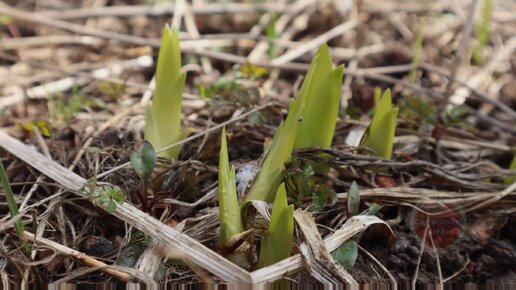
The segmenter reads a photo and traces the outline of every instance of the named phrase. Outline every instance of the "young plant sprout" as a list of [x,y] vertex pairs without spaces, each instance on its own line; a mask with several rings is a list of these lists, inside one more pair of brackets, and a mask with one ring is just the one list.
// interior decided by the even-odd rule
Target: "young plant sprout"
[[386,159],[391,159],[392,155],[394,137],[396,128],[396,121],[398,112],[398,108],[392,108],[391,94],[390,90],[386,90],[380,100],[376,105],[374,115],[367,132],[363,140],[363,146],[370,148],[378,155]]
[[[11,217],[14,217],[19,214],[19,210],[12,190],[4,167],[2,161],[0,161],[0,178],[1,184],[3,188],[4,194],[7,201],[7,204]],[[24,226],[23,221],[20,219],[15,222],[14,227],[19,237],[22,241],[22,248],[25,253],[29,254],[30,250],[29,246],[24,238]]]
[[419,19],[419,25],[416,34],[413,46],[413,53],[412,64],[413,66],[409,73],[409,80],[411,83],[415,83],[417,78],[417,66],[419,66],[420,65],[423,48],[424,34],[425,18],[423,17]]
[[302,112],[302,117],[296,137],[294,149],[313,147],[330,147],[333,139],[338,116],[344,68],[343,66],[339,66],[333,69],[331,60],[329,47],[324,43],[319,49],[317,53],[315,66],[313,72],[313,76],[310,82],[304,82],[300,90],[299,95],[305,95],[306,102]]
[[230,169],[229,161],[225,127],[222,132],[221,141],[221,145],[219,161],[219,176],[218,180],[219,190],[219,202],[220,226],[219,245],[224,245],[228,243],[232,237],[244,231],[244,227],[241,219],[236,186],[235,173],[235,169],[232,165]]
[[477,64],[482,65],[485,61],[484,50],[488,43],[489,42],[491,17],[493,5],[493,0],[485,0],[484,5],[482,9],[480,21],[477,25],[477,37],[478,43],[473,51],[472,56],[473,61]]
[[[178,35],[175,29],[171,31],[168,25],[165,25],[162,38],[155,77],[156,79],[156,87],[154,93],[152,102],[147,106],[146,112],[144,137],[152,144],[156,151],[158,151],[182,139],[185,135],[181,130],[181,118],[182,96],[185,83],[186,74],[181,72],[181,58]],[[157,156],[173,159],[177,158],[181,149],[180,145],[160,152]]]
[[245,199],[246,201],[255,200],[263,200],[269,202],[274,200],[276,191],[283,178],[283,166],[289,160],[294,149],[316,146],[329,147],[333,138],[338,112],[339,99],[342,82],[343,66],[332,69],[329,47],[323,44],[318,50],[310,65],[304,81],[295,99],[290,102],[287,118],[278,128],[268,152],[258,174]]
[[271,218],[268,229],[262,238],[261,243],[260,254],[258,268],[266,267],[291,256],[294,229],[293,206],[288,204],[285,186],[283,182],[279,187],[275,197]]

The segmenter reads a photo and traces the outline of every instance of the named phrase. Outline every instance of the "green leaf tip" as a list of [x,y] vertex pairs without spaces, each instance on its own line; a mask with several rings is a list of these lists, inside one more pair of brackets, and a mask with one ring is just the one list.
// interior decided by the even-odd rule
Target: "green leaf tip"
[[[145,137],[154,147],[158,151],[170,145],[179,141],[183,138],[181,130],[181,119],[182,97],[186,78],[186,74],[181,72],[181,54],[178,34],[175,29],[171,30],[166,24],[163,32],[155,76],[156,86],[152,101],[148,106],[146,110],[146,124],[144,133]],[[157,154],[158,156],[173,159],[178,157],[181,147],[177,146]]]
[[230,169],[225,127],[223,128],[221,138],[221,145],[219,161],[219,176],[218,180],[219,188],[219,204],[220,226],[219,244],[224,245],[235,235],[241,233],[244,229],[240,213],[240,209],[238,203],[238,199],[236,187],[235,170],[233,166]]
[[266,267],[291,256],[294,230],[293,205],[288,205],[287,195],[284,183],[282,183],[279,187],[277,191],[273,206],[271,218],[268,230],[262,238],[259,259],[258,268]]
[[390,159],[392,156],[393,145],[398,112],[398,108],[392,108],[391,92],[388,88],[384,93],[382,97],[376,105],[374,115],[367,132],[362,145],[370,148],[378,155],[386,159]]

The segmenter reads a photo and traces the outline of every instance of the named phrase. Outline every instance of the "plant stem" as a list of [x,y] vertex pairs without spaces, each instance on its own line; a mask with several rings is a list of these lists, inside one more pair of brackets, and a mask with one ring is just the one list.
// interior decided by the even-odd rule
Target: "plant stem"
[[[5,169],[2,162],[0,160],[0,178],[2,182],[2,185],[4,189],[5,195],[8,205],[9,211],[12,218],[19,214],[19,210],[15,200],[14,195],[10,186]],[[19,236],[22,241],[22,248],[24,252],[29,253],[29,248],[25,240],[23,235],[24,231],[24,225],[21,219],[15,222],[15,229]]]

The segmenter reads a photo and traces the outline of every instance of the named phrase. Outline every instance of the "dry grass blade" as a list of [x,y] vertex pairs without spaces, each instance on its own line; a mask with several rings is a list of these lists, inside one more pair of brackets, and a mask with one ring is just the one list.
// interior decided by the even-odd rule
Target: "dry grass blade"
[[[365,200],[372,200],[386,204],[405,205],[428,204],[442,204],[461,205],[457,207],[466,212],[485,207],[497,202],[500,206],[513,207],[516,200],[516,184],[513,185],[498,193],[474,192],[448,192],[436,190],[402,187],[367,189],[361,190],[361,198]],[[347,197],[347,193],[340,193],[336,196],[341,200],[345,201]]]
[[[112,214],[127,223],[149,235],[153,238],[161,242],[169,249],[176,249],[184,254],[190,261],[202,267],[208,271],[231,283],[248,283],[250,280],[249,273],[224,258],[190,237],[162,224],[161,222],[141,211],[137,208],[127,203],[123,203],[116,206],[116,212]],[[50,160],[16,139],[0,131],[0,146],[9,152],[32,166],[71,191],[82,197],[88,198],[82,191],[83,186],[86,184],[86,180],[69,170],[55,162]]]
[[133,59],[110,64],[110,66],[94,70],[89,73],[80,72],[74,77],[74,73],[65,71],[67,75],[73,75],[68,77],[55,81],[33,87],[28,89],[24,92],[21,91],[0,97],[0,110],[4,109],[21,102],[27,98],[32,99],[43,99],[54,93],[61,92],[71,89],[75,85],[81,85],[92,79],[103,80],[116,82],[110,77],[116,74],[116,70],[121,71],[138,68],[149,67],[153,62],[151,56],[143,56]]
[[450,79],[447,85],[445,95],[446,97],[441,100],[441,108],[448,104],[449,99],[451,94],[451,90],[457,76],[458,69],[464,60],[464,56],[466,51],[468,42],[471,36],[471,32],[473,27],[474,16],[478,2],[478,0],[473,0],[470,5],[470,7],[467,20],[464,26],[463,32],[459,48],[457,52],[455,60],[451,67]]
[[271,61],[271,65],[276,66],[283,65],[310,51],[315,49],[321,45],[321,44],[325,43],[331,39],[336,37],[342,34],[347,31],[353,29],[357,25],[357,21],[350,21],[339,25],[335,27],[323,34],[315,38],[304,45],[294,49],[275,59]]
[[152,243],[144,252],[139,258],[136,265],[137,269],[143,273],[149,276],[153,278],[160,265],[160,263],[163,258],[163,253],[167,251],[161,242],[152,241]]
[[77,251],[65,246],[50,240],[41,237],[37,237],[32,233],[25,231],[24,236],[29,240],[35,241],[37,243],[45,245],[54,249],[59,252],[73,257],[79,260],[85,264],[91,267],[99,267],[98,271],[99,270],[107,274],[117,278],[125,282],[132,280],[132,276],[128,273],[113,269],[113,268],[103,262],[96,259],[81,252]]
[[[117,6],[85,7],[76,9],[72,9],[64,11],[43,11],[36,13],[42,15],[62,19],[73,19],[95,17],[101,17],[116,16],[120,17],[144,15],[151,16],[158,16],[173,15],[175,10],[174,5],[157,5],[153,6],[145,5],[115,5]],[[202,5],[195,5],[191,8],[193,13],[201,15],[220,14],[227,13],[231,14],[236,13],[247,13],[274,12],[289,13],[291,8],[288,4],[268,3],[231,3],[231,6],[224,3],[202,3]]]
[[[131,44],[147,46],[147,45],[158,48],[160,45],[160,41],[156,39],[149,39],[131,35],[123,34],[97,29],[91,28],[81,25],[55,19],[15,9],[8,6],[0,2],[0,13],[18,20],[49,26],[76,33],[105,39],[110,39]],[[187,52],[196,55],[204,56],[234,63],[246,63],[248,58],[227,53],[207,50],[197,51],[191,47],[187,48],[182,48],[183,52]],[[267,67],[280,67],[284,69],[299,70],[304,71],[309,67],[305,64],[293,63],[280,65],[276,65],[266,62],[264,63],[256,63],[257,65]]]
[[358,285],[355,280],[342,266],[338,264],[329,252],[325,245],[312,216],[309,212],[297,210],[294,215],[294,217],[305,239],[305,243],[300,246],[302,254],[313,277],[322,283],[334,285],[345,284]]

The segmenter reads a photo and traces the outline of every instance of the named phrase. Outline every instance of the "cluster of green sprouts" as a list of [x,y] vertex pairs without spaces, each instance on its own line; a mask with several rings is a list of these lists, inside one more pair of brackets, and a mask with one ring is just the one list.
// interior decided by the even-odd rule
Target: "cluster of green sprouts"
[[[277,129],[254,181],[241,203],[237,195],[235,169],[230,167],[225,128],[222,132],[219,165],[219,202],[220,224],[219,247],[226,247],[233,244],[246,231],[242,215],[251,201],[258,200],[274,204],[269,225],[262,236],[259,256],[258,267],[266,267],[291,255],[294,229],[293,206],[288,204],[287,191],[285,184],[285,164],[289,162],[294,151],[298,149],[312,147],[331,147],[338,116],[341,90],[344,70],[343,66],[333,67],[328,46],[323,44],[314,56],[304,80],[295,98],[290,102],[286,119]],[[147,108],[146,113],[145,142],[140,149],[131,156],[131,161],[138,174],[145,182],[149,179],[156,162],[155,149],[161,153],[157,156],[168,158],[177,158],[181,148],[169,146],[185,137],[180,127],[181,115],[181,101],[185,80],[185,74],[181,72],[180,50],[177,32],[165,26],[156,71],[156,87],[152,102]],[[367,134],[363,141],[363,145],[369,147],[381,157],[390,158],[392,154],[392,145],[396,126],[397,108],[392,109],[390,92],[386,91],[376,104],[375,113]],[[239,264],[247,262],[247,256],[242,253],[231,253],[228,258]],[[327,168],[314,164],[316,170],[326,170]]]

